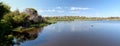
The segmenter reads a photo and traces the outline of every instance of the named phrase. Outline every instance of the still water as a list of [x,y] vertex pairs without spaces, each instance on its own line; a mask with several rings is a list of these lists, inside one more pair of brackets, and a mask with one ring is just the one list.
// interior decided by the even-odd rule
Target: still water
[[36,38],[31,40],[27,40],[23,42],[20,43],[20,46],[120,46],[120,21],[60,21],[54,24],[49,25],[38,31],[40,33],[35,34],[38,36]]

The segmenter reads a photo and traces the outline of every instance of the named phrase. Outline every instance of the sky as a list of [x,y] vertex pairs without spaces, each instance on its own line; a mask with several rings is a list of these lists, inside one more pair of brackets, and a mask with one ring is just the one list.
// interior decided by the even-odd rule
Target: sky
[[13,11],[17,9],[20,9],[18,10],[23,11],[27,8],[33,8],[37,10],[39,15],[46,16],[83,16],[98,17],[109,17],[113,16],[115,17],[120,16],[120,0],[2,0],[0,1],[4,2],[10,6],[11,6],[11,10]]

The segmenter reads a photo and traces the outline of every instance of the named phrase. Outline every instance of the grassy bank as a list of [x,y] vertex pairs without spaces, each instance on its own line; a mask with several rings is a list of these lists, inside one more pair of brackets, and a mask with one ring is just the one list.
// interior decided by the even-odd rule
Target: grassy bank
[[33,24],[28,27],[23,27],[19,26],[19,27],[13,29],[13,31],[21,32],[26,31],[28,31],[32,29],[39,28],[52,24],[57,22],[53,21],[55,22],[51,21],[47,21],[47,22],[37,24]]

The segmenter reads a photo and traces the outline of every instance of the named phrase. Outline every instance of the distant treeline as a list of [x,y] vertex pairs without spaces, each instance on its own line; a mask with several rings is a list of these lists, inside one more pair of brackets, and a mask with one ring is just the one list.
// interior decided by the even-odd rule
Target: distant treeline
[[57,16],[53,17],[44,17],[49,20],[60,21],[66,21],[79,20],[120,20],[120,17],[91,17],[79,16]]

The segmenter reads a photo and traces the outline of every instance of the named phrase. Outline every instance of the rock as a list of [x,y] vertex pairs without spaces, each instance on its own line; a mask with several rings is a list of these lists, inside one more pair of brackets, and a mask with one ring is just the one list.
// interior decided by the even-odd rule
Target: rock
[[24,12],[29,15],[31,16],[28,18],[31,22],[38,23],[45,21],[44,20],[42,16],[38,15],[37,10],[36,10],[32,8],[26,8]]
[[36,10],[32,8],[26,8],[25,11],[26,14],[33,16],[37,16],[38,14]]

